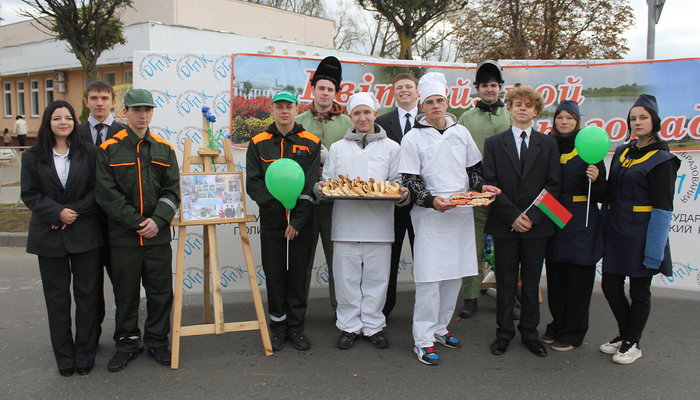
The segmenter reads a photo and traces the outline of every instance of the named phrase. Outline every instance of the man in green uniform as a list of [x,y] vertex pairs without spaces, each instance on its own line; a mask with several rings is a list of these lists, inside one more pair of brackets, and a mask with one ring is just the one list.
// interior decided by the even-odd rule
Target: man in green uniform
[[158,364],[170,366],[171,356],[169,348],[170,316],[173,301],[172,282],[172,257],[170,223],[180,203],[179,170],[173,146],[159,136],[150,134],[149,126],[155,105],[149,91],[142,89],[132,89],[124,96],[125,114],[128,120],[127,128],[122,130],[101,144],[98,156],[96,178],[96,200],[108,216],[112,271],[112,279],[116,308],[114,339],[117,351],[108,364],[108,369],[114,373],[126,367],[128,362],[138,356],[141,333],[138,324],[141,283],[145,289],[147,302],[147,317],[145,322],[143,341],[148,348],[148,355],[155,357]]
[[[272,102],[272,112],[275,122],[264,131],[251,139],[246,155],[246,187],[248,194],[259,206],[262,263],[266,278],[268,309],[270,316],[271,344],[274,351],[282,350],[287,336],[291,338],[293,347],[298,350],[309,350],[310,344],[304,332],[304,322],[307,305],[307,267],[312,256],[313,210],[314,206],[313,187],[318,181],[321,145],[319,139],[293,120],[297,113],[297,99],[291,92],[283,91],[275,95]],[[297,161],[305,173],[305,182],[302,192],[292,210],[286,210],[283,204],[271,195],[265,183],[265,175],[269,166],[281,157]]]
[[[511,122],[510,114],[499,97],[504,81],[501,73],[502,69],[497,62],[488,60],[478,64],[474,85],[480,99],[473,108],[463,113],[459,119],[458,123],[466,127],[471,134],[479,150],[483,154],[484,142],[486,138],[509,129]],[[476,244],[479,274],[462,278],[462,292],[464,300],[464,305],[460,312],[460,318],[471,318],[477,310],[477,299],[479,295],[483,276],[483,254],[487,236],[484,232],[484,227],[489,210],[489,206],[473,208],[475,226]]]
[[[321,61],[311,81],[314,99],[308,110],[295,118],[296,122],[302,125],[304,129],[318,137],[325,148],[329,149],[332,144],[339,140],[343,139],[349,128],[354,126],[350,118],[343,113],[342,106],[334,100],[339,90],[342,79],[342,68],[338,59],[330,55]],[[333,244],[331,240],[331,231],[333,202],[329,200],[317,201],[314,209],[312,247],[312,256],[308,265],[307,299],[311,280],[315,254],[319,236],[320,235],[328,269],[328,281],[331,306],[335,311],[337,304],[335,293],[332,269],[333,249]],[[321,159],[321,169],[323,161]]]

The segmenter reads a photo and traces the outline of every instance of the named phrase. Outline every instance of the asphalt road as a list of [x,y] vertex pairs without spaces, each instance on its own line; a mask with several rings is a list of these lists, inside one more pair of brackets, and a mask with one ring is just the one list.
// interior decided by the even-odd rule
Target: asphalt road
[[[598,346],[616,335],[615,321],[598,286],[595,290],[591,311],[591,328],[583,346],[570,352],[558,353],[550,350],[547,358],[539,358],[529,353],[516,336],[505,356],[493,356],[488,348],[495,335],[495,299],[487,295],[480,296],[478,312],[473,319],[451,322],[450,331],[463,342],[463,347],[455,350],[436,346],[442,364],[432,367],[420,364],[412,351],[411,321],[413,302],[413,285],[403,285],[398,297],[398,303],[385,331],[391,343],[388,349],[376,350],[365,340],[359,340],[352,349],[343,351],[334,347],[338,333],[325,289],[313,291],[307,315],[306,332],[312,343],[311,351],[295,351],[289,342],[283,351],[266,358],[258,332],[233,333],[183,338],[179,371],[157,365],[152,358],[142,355],[121,372],[111,373],[105,367],[114,350],[111,335],[114,309],[110,283],[105,284],[108,308],[95,368],[89,375],[64,378],[58,374],[49,340],[46,312],[36,258],[21,248],[0,247],[0,399],[198,399],[202,398],[267,399],[526,399],[700,399],[700,348],[698,344],[700,293],[653,288],[652,313],[641,343],[644,356],[633,364],[625,366],[614,364],[610,356],[598,352]],[[227,322],[254,319],[255,315],[250,294],[226,294],[225,311]],[[183,324],[200,324],[202,310],[200,296],[187,296]],[[546,304],[546,286],[543,279],[542,332],[550,317]],[[145,314],[145,301],[141,307],[142,320]]]

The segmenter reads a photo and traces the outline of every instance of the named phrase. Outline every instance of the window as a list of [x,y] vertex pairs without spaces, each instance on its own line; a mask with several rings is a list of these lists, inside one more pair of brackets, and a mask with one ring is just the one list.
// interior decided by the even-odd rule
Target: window
[[133,71],[129,70],[125,71],[124,72],[124,84],[133,84]]
[[46,106],[47,106],[54,101],[54,88],[53,79],[46,79],[45,82],[45,88]]
[[25,96],[24,86],[24,82],[22,81],[18,81],[17,84],[17,89],[18,111],[18,115],[20,115],[24,116],[25,115],[24,94]]
[[11,95],[11,85],[9,82],[5,82],[3,86],[4,92],[4,103],[5,117],[12,117]]
[[38,80],[30,80],[30,97],[31,113],[31,117],[39,117],[39,91]]
[[113,86],[115,85],[115,73],[113,72],[107,72],[103,74],[104,78],[104,81],[108,83]]

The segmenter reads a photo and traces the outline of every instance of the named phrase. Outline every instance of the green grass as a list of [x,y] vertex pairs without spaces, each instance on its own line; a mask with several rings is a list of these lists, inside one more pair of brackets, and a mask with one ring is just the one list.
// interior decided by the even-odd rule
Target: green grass
[[14,204],[0,204],[0,232],[27,232],[32,212],[25,208],[14,208]]

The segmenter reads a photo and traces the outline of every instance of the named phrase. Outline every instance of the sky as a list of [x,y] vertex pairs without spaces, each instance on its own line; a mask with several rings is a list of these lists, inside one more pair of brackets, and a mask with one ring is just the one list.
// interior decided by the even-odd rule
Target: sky
[[[656,36],[655,59],[694,58],[700,57],[700,28],[697,24],[697,18],[700,13],[700,0],[666,0],[660,20],[656,28]],[[646,45],[648,9],[646,0],[629,0],[630,6],[634,9],[636,26],[625,34],[630,50],[624,58],[628,60],[646,60]],[[0,0],[1,7],[0,16],[4,19],[1,24],[7,24],[23,20],[16,15],[16,10],[25,5],[19,0]],[[326,0],[327,6],[331,7],[335,0]]]

